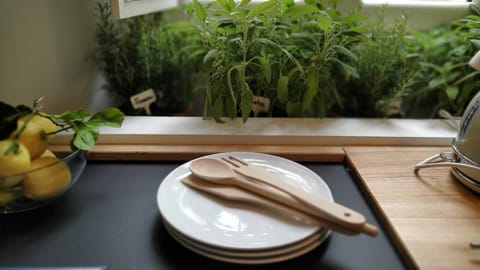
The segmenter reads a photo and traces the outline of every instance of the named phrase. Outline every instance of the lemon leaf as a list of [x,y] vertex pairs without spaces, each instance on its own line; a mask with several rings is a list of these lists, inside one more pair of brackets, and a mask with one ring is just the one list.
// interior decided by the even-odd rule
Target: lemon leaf
[[17,122],[18,118],[22,116],[23,114],[16,108],[6,103],[0,101],[0,141],[9,137],[11,133],[17,129]]
[[91,125],[87,123],[82,123],[75,127],[75,133],[72,139],[72,147],[75,151],[75,149],[87,150],[91,149],[94,145],[99,135],[98,127]]
[[63,113],[60,115],[54,115],[50,116],[53,117],[55,119],[60,119],[66,122],[67,122],[75,120],[84,119],[91,116],[91,114],[82,109],[77,109],[73,111],[68,111]]
[[124,115],[119,109],[115,108],[107,108],[105,109],[100,111],[93,115],[87,122],[90,125],[99,126],[103,126],[120,127],[124,119]]

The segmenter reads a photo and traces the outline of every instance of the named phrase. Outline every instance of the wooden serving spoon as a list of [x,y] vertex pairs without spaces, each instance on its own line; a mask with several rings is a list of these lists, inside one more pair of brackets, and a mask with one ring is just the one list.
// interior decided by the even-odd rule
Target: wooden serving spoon
[[293,215],[314,220],[319,226],[347,235],[356,235],[360,233],[359,231],[352,231],[332,223],[326,220],[320,219],[299,211],[296,209],[292,208],[285,204],[280,204],[261,196],[255,194],[243,189],[230,185],[215,184],[199,178],[191,174],[181,180],[182,183],[189,187],[211,195],[224,200],[250,204],[258,207],[270,209],[277,211],[290,213]]

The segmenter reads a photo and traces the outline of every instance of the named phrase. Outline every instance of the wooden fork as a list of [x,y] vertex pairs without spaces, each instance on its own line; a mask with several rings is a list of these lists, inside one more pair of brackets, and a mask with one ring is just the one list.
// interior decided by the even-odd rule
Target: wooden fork
[[305,212],[322,219],[327,220],[351,231],[360,231],[372,236],[376,236],[379,230],[374,226],[367,223],[365,217],[359,213],[351,209],[337,203],[328,201],[320,197],[304,191],[286,182],[280,180],[274,175],[264,168],[249,163],[239,158],[230,155],[228,158],[222,158],[223,161],[229,164],[236,173],[263,183],[286,193],[297,199],[298,205],[292,207],[298,208]]

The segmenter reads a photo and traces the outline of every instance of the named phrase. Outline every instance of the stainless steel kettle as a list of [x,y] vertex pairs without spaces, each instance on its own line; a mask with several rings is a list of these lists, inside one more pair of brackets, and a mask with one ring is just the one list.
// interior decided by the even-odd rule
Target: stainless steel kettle
[[465,111],[461,120],[459,130],[455,139],[453,139],[452,146],[453,152],[443,152],[428,158],[415,166],[416,173],[420,168],[447,166],[452,168],[452,172],[459,181],[467,187],[472,190],[480,193],[480,92],[478,92],[474,98],[470,102]]

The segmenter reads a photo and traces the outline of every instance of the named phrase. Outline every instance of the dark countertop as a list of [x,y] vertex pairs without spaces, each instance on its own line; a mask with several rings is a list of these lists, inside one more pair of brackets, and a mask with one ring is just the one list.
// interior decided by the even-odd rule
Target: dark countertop
[[330,164],[308,163],[304,164],[323,178],[328,184],[336,201],[354,209],[363,214],[370,223],[380,227],[380,235],[374,238],[363,235],[351,237],[333,233],[327,241],[318,248],[298,258],[284,262],[266,265],[250,266],[225,263],[206,258],[191,252],[173,240],[163,227],[156,201],[157,190],[163,178],[181,163],[169,162],[89,162],[83,174],[71,191],[48,206],[26,213],[0,216],[0,266],[92,266],[105,265],[109,269],[246,269],[405,269],[402,261],[350,175],[342,164]]

